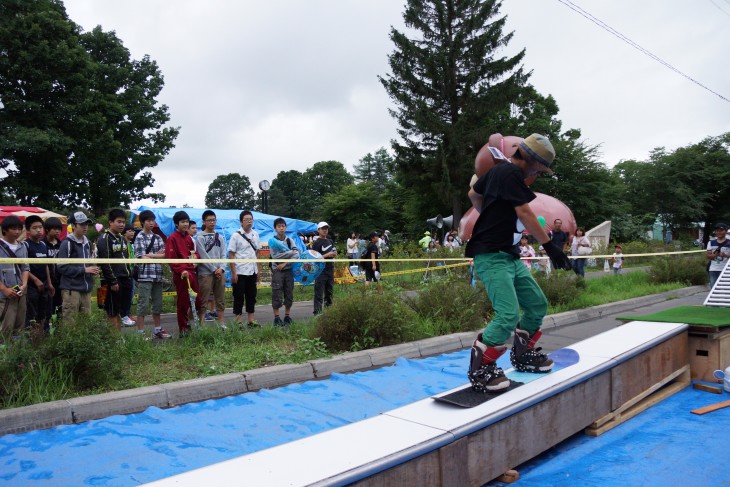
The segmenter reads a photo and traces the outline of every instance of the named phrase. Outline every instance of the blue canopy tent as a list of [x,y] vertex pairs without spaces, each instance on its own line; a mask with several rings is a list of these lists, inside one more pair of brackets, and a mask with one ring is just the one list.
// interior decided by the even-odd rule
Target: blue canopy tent
[[[192,221],[196,221],[199,229],[202,229],[202,214],[207,209],[191,208],[158,208],[142,206],[132,211],[138,215],[141,211],[148,210],[152,211],[155,215],[157,226],[166,235],[170,235],[175,229],[172,216],[178,211],[186,211]],[[212,209],[216,214],[217,221],[216,226],[216,231],[224,235],[228,243],[230,236],[241,227],[239,217],[242,210],[228,210]],[[287,224],[287,234],[299,248],[300,252],[304,252],[306,248],[299,234],[303,234],[316,232],[316,223],[290,218],[284,218]],[[278,216],[252,211],[254,219],[253,227],[259,234],[262,244],[266,243],[275,233],[273,222]]]

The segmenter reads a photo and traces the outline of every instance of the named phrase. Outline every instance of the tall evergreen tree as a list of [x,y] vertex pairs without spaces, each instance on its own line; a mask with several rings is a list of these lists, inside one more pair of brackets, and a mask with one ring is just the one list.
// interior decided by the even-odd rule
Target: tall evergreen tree
[[394,179],[394,162],[393,158],[383,146],[373,154],[367,153],[354,167],[355,180],[360,183],[363,182],[368,182],[372,184],[378,192],[382,192],[385,188],[387,183]]
[[513,106],[529,87],[525,84],[528,77],[520,65],[524,55],[524,50],[511,57],[500,56],[497,51],[510,41],[512,34],[503,32],[506,17],[499,17],[500,2],[496,0],[408,0],[404,14],[405,23],[410,32],[419,33],[411,39],[406,33],[391,28],[390,37],[396,48],[388,57],[392,73],[379,79],[396,105],[390,114],[398,121],[400,141],[393,142],[400,181],[414,194],[434,196],[442,207],[430,209],[450,211],[458,222],[466,202],[466,190],[474,169],[474,157],[491,132],[500,131],[500,123],[510,118]]

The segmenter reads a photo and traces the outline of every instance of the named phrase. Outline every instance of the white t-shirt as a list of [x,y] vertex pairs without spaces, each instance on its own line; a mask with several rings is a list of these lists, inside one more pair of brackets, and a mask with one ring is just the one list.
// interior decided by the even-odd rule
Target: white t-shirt
[[586,236],[582,236],[580,237],[573,237],[571,244],[571,255],[578,255],[578,248],[579,244],[584,244],[590,246],[590,239]]
[[[718,272],[723,271],[730,255],[730,247],[725,246],[721,249],[721,253],[715,258],[710,261],[709,271],[716,271]],[[718,239],[711,239],[708,243],[706,250],[712,250],[719,246],[717,240]],[[723,243],[727,245],[727,238]]]
[[348,238],[347,243],[347,253],[350,254],[356,254],[358,253],[359,241],[356,239]]
[[[244,232],[242,228],[232,234],[228,244],[228,252],[233,252],[236,259],[256,259],[256,253],[261,247],[259,236],[257,232],[253,229],[244,235],[251,241],[251,244],[240,234]],[[249,263],[235,263],[236,274],[241,275],[252,275],[258,273],[258,267],[256,263],[251,262]]]

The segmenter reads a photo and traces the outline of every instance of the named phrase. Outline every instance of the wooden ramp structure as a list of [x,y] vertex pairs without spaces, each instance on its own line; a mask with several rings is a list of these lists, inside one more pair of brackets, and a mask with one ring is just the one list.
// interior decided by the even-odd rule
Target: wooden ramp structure
[[328,486],[353,485],[368,487],[399,485],[440,486],[481,486],[578,432],[599,434],[659,400],[689,385],[688,326],[684,324],[634,321],[570,346],[580,354],[580,362],[522,386],[472,409],[459,409],[426,399],[365,420],[296,441],[154,482],[155,486],[241,485],[259,486]]

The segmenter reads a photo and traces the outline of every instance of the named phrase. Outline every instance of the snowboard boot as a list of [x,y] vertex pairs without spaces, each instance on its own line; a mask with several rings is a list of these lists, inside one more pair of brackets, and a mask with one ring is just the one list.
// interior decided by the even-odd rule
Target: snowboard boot
[[478,392],[493,392],[505,389],[510,386],[510,382],[501,368],[497,366],[496,361],[506,350],[506,346],[492,347],[488,346],[481,341],[481,333],[475,341],[471,351],[471,355],[470,366],[468,376],[474,390]]
[[545,373],[550,372],[554,365],[553,361],[544,353],[541,352],[541,347],[534,348],[534,346],[541,336],[542,332],[538,330],[531,337],[527,331],[519,329],[515,329],[513,344],[510,355],[510,360],[513,367],[520,372]]

